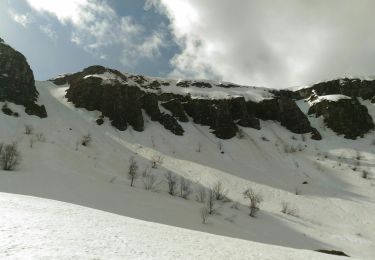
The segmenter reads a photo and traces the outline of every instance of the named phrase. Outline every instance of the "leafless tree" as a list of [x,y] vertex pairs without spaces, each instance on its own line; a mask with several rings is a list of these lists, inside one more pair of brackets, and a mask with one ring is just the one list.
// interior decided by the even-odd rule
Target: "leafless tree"
[[145,190],[154,190],[156,185],[157,179],[156,175],[151,172],[152,171],[148,171],[145,173],[144,171],[142,175],[142,179],[144,186]]
[[185,199],[189,198],[188,197],[192,192],[191,185],[191,181],[186,179],[185,178],[181,176],[180,179],[180,192],[179,196]]
[[27,135],[31,135],[33,133],[34,129],[32,125],[28,124],[27,123],[24,127],[25,129],[24,133]]
[[168,193],[173,196],[177,195],[176,194],[177,179],[176,176],[173,175],[172,172],[168,171],[165,176],[166,182],[167,180],[168,188]]
[[221,200],[225,199],[226,196],[228,192],[228,190],[224,188],[224,187],[221,181],[218,181],[213,187],[212,189],[214,193],[215,199],[217,200]]
[[250,211],[249,215],[254,218],[259,210],[259,207],[261,203],[263,200],[261,193],[258,193],[253,190],[253,189],[250,188],[246,190],[243,193],[244,198],[248,199],[250,200],[249,207]]
[[155,169],[159,166],[157,165],[161,165],[163,163],[164,159],[161,155],[154,155],[153,157],[152,155],[151,162],[151,167]]
[[18,150],[17,144],[18,143],[14,142],[11,144],[5,145],[1,144],[0,155],[0,163],[3,170],[9,171],[14,170],[15,167],[19,164],[21,160],[21,156],[19,151]]
[[208,213],[211,215],[212,215],[216,212],[215,207],[215,202],[216,204],[215,198],[215,194],[213,190],[211,189],[208,190],[208,195],[206,204],[208,209]]
[[128,177],[130,181],[130,185],[131,187],[133,186],[134,182],[138,177],[138,165],[134,158],[135,157],[131,157],[129,161]]
[[207,195],[206,188],[204,187],[199,187],[198,191],[197,189],[196,199],[198,202],[203,203],[205,202]]
[[203,224],[206,224],[207,222],[207,221],[209,214],[209,210],[207,206],[202,206],[204,207],[200,208],[200,214],[202,221]]

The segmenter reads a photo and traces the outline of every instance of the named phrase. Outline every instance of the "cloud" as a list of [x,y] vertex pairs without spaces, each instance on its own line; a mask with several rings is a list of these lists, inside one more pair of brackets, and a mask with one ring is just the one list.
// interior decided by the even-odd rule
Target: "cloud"
[[[158,56],[160,52],[159,50],[163,45],[159,40],[163,32],[158,29],[150,35],[148,35],[145,28],[141,25],[136,23],[132,17],[128,16],[119,16],[107,1],[91,0],[67,0],[61,1],[39,0],[26,0],[31,7],[40,14],[52,16],[56,17],[61,24],[65,26],[71,26],[72,30],[71,37],[71,42],[79,46],[88,52],[101,59],[107,59],[107,53],[109,49],[118,48],[122,50],[120,60],[124,65],[130,67],[138,62],[142,58],[152,59]],[[47,32],[53,32],[49,26]]]
[[51,24],[46,24],[48,25],[40,25],[40,27],[39,27],[42,32],[46,34],[49,38],[53,40],[57,40],[58,39],[58,35],[56,31],[54,30],[53,29]]
[[251,0],[247,1],[241,0],[224,1],[210,0],[146,0],[146,9],[154,8],[168,17],[170,22],[170,28],[176,41],[181,48],[181,52],[177,53],[171,61],[173,68],[171,76],[219,79],[253,85],[263,85],[279,88],[310,83],[315,81],[353,74],[375,74],[375,20],[373,13],[375,1],[369,0],[333,0],[329,1],[323,0],[312,1],[308,0]]
[[10,17],[16,22],[25,28],[31,23],[32,23],[32,19],[30,14],[28,13],[24,14],[20,14],[11,9],[10,9],[8,13],[9,13]]

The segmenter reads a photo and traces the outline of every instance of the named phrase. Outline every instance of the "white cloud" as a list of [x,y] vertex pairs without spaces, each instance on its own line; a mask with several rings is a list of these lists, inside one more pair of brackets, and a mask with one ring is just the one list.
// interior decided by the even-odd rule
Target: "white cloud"
[[126,66],[134,65],[140,58],[153,58],[159,55],[159,48],[163,45],[158,41],[157,32],[153,35],[146,35],[144,27],[138,24],[129,16],[121,17],[116,12],[106,1],[92,0],[66,0],[62,1],[40,0],[26,0],[32,8],[41,14],[45,14],[54,16],[59,20],[61,24],[72,26],[71,42],[81,47],[88,52],[95,55],[101,59],[107,59],[106,49],[112,47],[119,47],[123,50],[120,59]]
[[51,24],[46,24],[48,25],[40,25],[40,27],[39,27],[42,32],[46,34],[49,38],[53,40],[57,40],[58,39],[58,35],[56,31],[54,31]]
[[310,1],[306,0],[234,0],[228,1],[206,0],[147,0],[146,9],[152,6],[156,7],[158,11],[167,15],[170,21],[170,28],[182,50],[171,60],[174,70],[171,74],[175,76],[210,78],[218,78],[239,83],[281,87],[304,84],[323,79],[350,74],[374,74],[375,70],[375,17],[373,13],[375,6],[375,1],[369,0],[333,0],[329,1],[323,0]]
[[31,22],[32,24],[32,19],[29,13],[24,14],[20,14],[11,9],[10,9],[8,13],[9,13],[10,17],[16,22],[22,26],[26,28]]

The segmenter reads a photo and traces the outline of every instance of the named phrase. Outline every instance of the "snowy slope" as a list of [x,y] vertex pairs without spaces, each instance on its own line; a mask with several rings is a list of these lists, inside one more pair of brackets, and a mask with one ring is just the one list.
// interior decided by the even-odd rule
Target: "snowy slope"
[[[273,121],[262,122],[262,131],[244,128],[244,137],[227,140],[219,140],[205,127],[183,122],[185,133],[183,137],[177,137],[155,122],[146,122],[143,133],[130,130],[119,132],[106,122],[98,127],[95,122],[100,113],[75,108],[63,98],[67,86],[58,87],[48,82],[38,82],[37,88],[40,93],[39,102],[45,104],[49,117],[45,119],[27,116],[21,107],[9,104],[12,109],[20,113],[20,118],[8,117],[0,112],[0,142],[17,141],[24,160],[16,172],[0,172],[0,191],[23,194],[69,202],[138,219],[252,241],[294,248],[314,250],[321,249],[336,249],[358,258],[375,259],[375,180],[375,147],[372,143],[375,138],[375,134],[371,133],[356,141],[343,139],[324,127],[321,119],[310,118],[312,125],[320,131],[324,138],[321,142],[309,140],[303,136],[293,134]],[[233,202],[218,203],[217,207],[220,214],[210,217],[207,224],[202,224],[199,214],[202,204],[195,201],[195,192],[188,200],[168,195],[164,175],[167,170],[193,181],[195,190],[201,186],[208,187],[221,180],[228,191],[228,197],[239,204],[239,210],[232,208]],[[135,187],[130,187],[126,174],[129,158],[134,156],[142,171],[156,154],[164,158],[162,165],[152,171],[158,178],[157,192],[144,191],[141,179],[137,180]],[[243,199],[242,192],[250,186],[263,194],[264,199],[259,216],[255,218],[248,217],[247,201]],[[43,132],[46,142],[36,142],[30,147],[30,136],[23,134],[25,124],[32,124],[37,132]],[[298,212],[297,217],[280,213],[282,201],[288,202]],[[89,147],[75,145],[89,131],[94,140]],[[369,102],[363,102],[374,117],[375,106]],[[309,104],[302,101],[298,104],[305,113]],[[370,179],[362,179],[361,173],[368,170]],[[326,255],[317,255],[322,258]]]
[[0,245],[0,259],[166,259],[288,259],[343,259],[340,257],[335,257],[305,250],[298,250],[261,244],[248,241],[213,235],[134,219],[62,202],[10,194],[0,193],[0,206],[3,214],[0,220],[1,238]]

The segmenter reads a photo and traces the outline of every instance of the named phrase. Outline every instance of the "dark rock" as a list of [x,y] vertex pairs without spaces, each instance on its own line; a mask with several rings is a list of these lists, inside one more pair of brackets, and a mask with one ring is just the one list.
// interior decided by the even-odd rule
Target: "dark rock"
[[184,111],[184,109],[180,101],[176,99],[171,99],[173,100],[170,100],[161,104],[163,107],[172,112],[172,115],[176,118],[181,122],[187,122],[189,121]]
[[44,106],[40,106],[36,104],[37,99],[39,94],[35,87],[35,82],[33,73],[25,57],[19,52],[13,49],[13,48],[1,41],[0,46],[0,101],[6,101],[14,103],[18,105],[22,105],[25,107],[25,111],[29,114],[41,117],[46,117],[47,115]]
[[337,101],[322,100],[322,101],[314,103],[309,109],[308,114],[315,114],[316,117],[323,116],[325,122],[328,127],[338,134],[343,134],[345,138],[351,139],[355,139],[360,136],[362,136],[374,128],[374,124],[372,119],[368,112],[367,108],[359,103],[359,101],[355,98],[350,99],[340,99]]
[[344,79],[339,79],[325,82],[321,82],[313,85],[313,86],[296,91],[303,98],[307,98],[314,93],[320,96],[324,95],[339,94],[345,95],[351,97],[360,97],[366,100],[371,100],[375,95],[375,80],[366,80],[343,78]]
[[342,251],[334,250],[327,250],[321,249],[319,250],[315,250],[318,252],[326,254],[335,255],[349,257],[349,255],[348,255]]
[[169,130],[176,135],[182,136],[184,132],[183,128],[179,124],[175,118],[168,114],[164,113],[163,113],[160,120],[161,124],[168,130]]
[[93,110],[97,110],[101,111],[103,115],[109,117],[112,125],[120,130],[126,130],[128,124],[132,126],[135,131],[143,131],[144,125],[140,101],[143,94],[138,87],[121,84],[122,83],[114,81],[110,83],[105,83],[101,78],[93,77],[84,78],[87,73],[87,75],[96,74],[100,74],[106,72],[99,67],[91,67],[80,73],[71,75],[69,79],[70,87],[67,91],[66,97],[78,107],[82,107],[91,111]]
[[243,97],[239,97],[237,98],[231,99],[231,113],[234,120],[237,120],[237,124],[244,127],[249,127],[254,128],[259,130],[260,128],[260,122],[253,114],[249,114],[247,108],[245,99]]
[[161,114],[158,103],[158,97],[156,94],[152,93],[145,93],[142,99],[142,108],[144,108],[146,112],[150,117],[152,121],[160,121],[161,115]]
[[282,126],[284,126],[289,130],[293,132],[299,134],[310,133],[314,134],[312,138],[319,141],[321,137],[317,130],[312,127],[311,126],[309,121],[305,114],[301,111],[294,101],[290,97],[282,96],[263,100],[258,103],[249,101],[247,103],[248,111],[254,111],[255,116],[263,120],[272,120],[280,122]]

